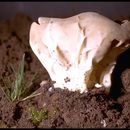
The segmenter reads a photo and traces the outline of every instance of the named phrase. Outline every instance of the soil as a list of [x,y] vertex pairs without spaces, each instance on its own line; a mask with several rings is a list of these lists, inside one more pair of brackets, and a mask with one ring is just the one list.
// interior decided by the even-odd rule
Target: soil
[[[130,128],[130,65],[129,60],[130,54],[130,50],[122,54],[118,59],[117,65],[113,72],[112,76],[113,84],[109,95],[106,94],[104,88],[95,88],[87,93],[71,92],[67,90],[59,89],[55,89],[50,81],[49,75],[46,70],[34,54],[30,47],[29,42],[29,34],[30,26],[32,22],[31,18],[25,14],[19,13],[13,17],[7,20],[0,21],[0,81],[0,128]],[[22,57],[25,53],[25,71],[24,79],[26,82],[31,82],[32,77],[37,74],[28,92],[24,96],[19,99],[15,101],[11,101],[9,97],[6,92],[7,88],[5,82],[11,83],[15,81],[15,76],[12,70],[11,65],[17,70]],[[22,101],[23,98],[30,95],[33,92],[40,93],[40,95]]]

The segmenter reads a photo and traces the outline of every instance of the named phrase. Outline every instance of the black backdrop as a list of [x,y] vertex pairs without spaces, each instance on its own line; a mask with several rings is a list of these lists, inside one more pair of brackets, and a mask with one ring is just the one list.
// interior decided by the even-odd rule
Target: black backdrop
[[15,15],[16,12],[23,12],[29,15],[35,20],[40,16],[57,17],[68,17],[82,12],[89,11],[95,11],[100,13],[108,17],[113,18],[113,17],[116,18],[116,17],[130,15],[130,2],[0,2],[0,19],[5,19]]

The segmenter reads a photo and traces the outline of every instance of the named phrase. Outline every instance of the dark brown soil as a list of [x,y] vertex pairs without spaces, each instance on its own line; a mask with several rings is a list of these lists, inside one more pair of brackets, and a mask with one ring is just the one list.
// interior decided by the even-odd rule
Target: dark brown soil
[[[30,26],[32,22],[31,18],[21,13],[20,13],[8,20],[0,22],[0,85],[0,128],[63,128],[130,128],[130,64],[128,63],[130,55],[128,52],[123,58],[125,62],[119,62],[113,74],[113,84],[110,95],[106,95],[103,88],[98,89],[94,89],[90,92],[81,94],[78,92],[70,92],[66,90],[58,89],[54,89],[52,84],[49,81],[49,75],[32,51],[29,45],[29,32]],[[13,82],[15,80],[15,76],[11,68],[12,64],[17,71],[20,62],[24,53],[25,53],[25,81],[30,81],[37,72],[37,76],[33,82],[32,89],[29,90],[28,95],[35,91],[38,93],[41,92],[41,95],[28,99],[24,101],[16,100],[13,103],[5,93],[6,89],[4,82],[3,84],[2,76],[5,81]],[[43,85],[39,84],[44,80],[48,80],[48,82]],[[118,71],[123,64],[128,64],[120,71]],[[31,112],[32,108],[37,112]],[[42,112],[42,116],[37,116]]]

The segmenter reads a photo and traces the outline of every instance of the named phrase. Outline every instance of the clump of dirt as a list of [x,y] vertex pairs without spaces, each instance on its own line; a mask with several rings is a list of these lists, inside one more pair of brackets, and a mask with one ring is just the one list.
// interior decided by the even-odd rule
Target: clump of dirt
[[[50,82],[50,78],[45,68],[41,64],[37,58],[32,51],[29,45],[29,32],[32,21],[30,17],[22,13],[18,13],[12,18],[8,20],[0,22],[0,59],[0,128],[130,128],[130,81],[129,77],[130,73],[130,66],[129,64],[118,73],[120,71],[116,71],[117,67],[119,69],[122,63],[118,64],[113,74],[114,75],[118,75],[118,79],[113,76],[114,84],[112,87],[110,95],[106,95],[104,88],[96,88],[91,91],[87,93],[80,94],[79,92],[71,92],[67,90],[58,89],[54,89],[52,83]],[[37,73],[37,76],[33,82],[32,89],[30,90],[30,94],[35,91],[38,93],[40,92],[42,94],[35,97],[28,99],[24,101],[16,101],[12,102],[9,98],[5,92],[5,86],[2,79],[12,81],[12,83],[15,79],[15,76],[11,68],[12,65],[17,69],[20,62],[24,53],[25,53],[25,80],[30,81],[32,77]],[[118,87],[121,92],[115,98],[114,96],[116,93],[115,87],[118,91]],[[49,81],[44,84],[39,85],[43,80]],[[130,52],[124,57],[130,56]]]

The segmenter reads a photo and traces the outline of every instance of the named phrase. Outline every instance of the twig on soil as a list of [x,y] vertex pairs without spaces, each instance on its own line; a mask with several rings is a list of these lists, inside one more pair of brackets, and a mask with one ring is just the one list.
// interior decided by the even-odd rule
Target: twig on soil
[[24,101],[31,98],[41,95],[43,93],[39,93],[33,92],[33,93],[25,98],[24,98],[20,101]]

